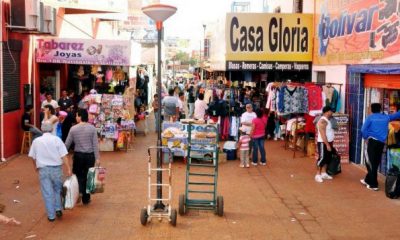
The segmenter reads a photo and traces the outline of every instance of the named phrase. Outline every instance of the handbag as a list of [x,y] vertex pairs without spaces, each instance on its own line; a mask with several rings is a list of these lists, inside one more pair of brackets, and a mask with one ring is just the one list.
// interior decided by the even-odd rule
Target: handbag
[[332,156],[331,160],[328,165],[327,169],[327,173],[332,176],[341,173],[341,158],[336,149],[333,148],[332,151]]
[[86,192],[86,193],[91,194],[104,192],[106,169],[103,167],[93,167],[89,169],[87,177]]
[[64,199],[63,203],[64,209],[72,209],[75,205],[78,199],[79,195],[79,186],[77,178],[75,174],[73,174],[73,175],[67,178],[63,184],[63,186],[66,190]]

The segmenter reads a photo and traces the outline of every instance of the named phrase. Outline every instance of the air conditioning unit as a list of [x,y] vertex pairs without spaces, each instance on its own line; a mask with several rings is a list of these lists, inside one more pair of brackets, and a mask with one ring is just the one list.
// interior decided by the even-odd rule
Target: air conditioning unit
[[41,24],[43,20],[43,3],[40,2],[40,0],[10,0],[11,14],[11,19],[9,28],[13,29],[33,31],[41,31]]
[[43,20],[42,24],[43,28],[42,27],[42,32],[46,33],[50,33],[52,35],[56,35],[56,18],[57,16],[56,9],[50,6],[44,6],[43,16]]

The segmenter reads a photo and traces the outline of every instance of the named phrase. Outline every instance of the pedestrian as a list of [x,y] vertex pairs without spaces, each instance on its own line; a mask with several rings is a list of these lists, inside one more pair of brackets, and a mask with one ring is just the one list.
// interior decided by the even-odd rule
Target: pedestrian
[[246,132],[244,128],[245,127],[240,127],[239,129],[241,133],[238,144],[238,148],[240,151],[240,164],[239,166],[243,168],[244,167],[249,168],[249,151],[250,147],[249,146],[251,139],[249,135]]
[[265,166],[266,164],[266,156],[264,142],[265,144],[265,133],[266,123],[267,125],[266,119],[264,116],[262,109],[257,109],[256,111],[256,115],[257,117],[252,120],[252,126],[250,135],[252,139],[253,146],[252,161],[252,165],[257,166],[258,162],[258,150],[260,151],[261,157],[261,165]]
[[62,90],[62,95],[60,99],[58,101],[58,105],[60,106],[60,110],[65,111],[67,111],[68,108],[72,108],[70,107],[74,105],[73,104],[72,100],[68,95],[68,94],[67,90]]
[[333,112],[330,106],[326,106],[322,110],[323,114],[317,123],[317,147],[319,156],[317,162],[317,166],[318,168],[317,173],[315,176],[315,181],[321,183],[325,180],[332,180],[333,178],[327,174],[326,169],[332,158],[332,154],[334,150],[333,148],[334,134],[334,129],[332,128],[332,124],[330,120],[332,118]]
[[364,150],[364,153],[366,161],[367,173],[364,179],[361,179],[360,182],[368,188],[375,191],[379,190],[378,186],[377,175],[378,168],[381,160],[384,146],[387,139],[388,133],[388,128],[389,122],[400,118],[400,112],[393,114],[387,114],[381,113],[381,108],[382,108],[380,103],[372,103],[371,108],[372,114],[367,117],[361,129],[362,136],[366,141],[366,146]]
[[28,131],[31,132],[32,136],[32,140],[34,140],[38,137],[42,136],[42,134],[41,130],[36,127],[32,124],[32,122],[31,118],[33,110],[32,106],[29,105],[25,107],[25,112],[22,116],[21,121],[21,126],[24,131]]
[[194,115],[194,119],[198,120],[203,119],[204,121],[206,110],[208,109],[208,105],[207,104],[204,100],[204,93],[200,93],[197,100],[196,100],[195,104]]
[[176,121],[179,117],[179,107],[178,98],[174,96],[174,89],[169,89],[168,93],[169,95],[163,98],[162,102],[162,106],[164,109],[164,119],[167,121],[172,121],[172,122]]
[[55,110],[59,109],[59,105],[58,105],[57,101],[56,101],[52,98],[52,94],[48,92],[47,94],[46,92],[46,100],[43,101],[41,105],[42,110],[46,107],[44,106],[51,105]]
[[189,112],[189,116],[187,117],[192,118],[193,118],[194,111],[195,99],[195,90],[193,85],[190,85],[189,89],[188,90],[188,98]]
[[184,92],[181,91],[179,94],[179,100],[178,98],[179,108],[179,113],[180,111],[179,119],[185,119],[187,115],[188,109],[187,104],[185,100]]
[[[251,103],[250,103],[246,105],[246,112],[244,112],[241,116],[240,123],[241,121],[241,127],[242,125],[246,134],[250,135],[251,130],[252,126],[252,122],[257,116],[255,112],[253,112],[253,108]],[[249,157],[251,157],[252,146],[252,142],[250,142]]]
[[43,109],[44,115],[43,119],[41,123],[42,123],[42,125],[46,123],[51,124],[52,124],[53,128],[52,127],[53,131],[52,134],[56,136],[57,136],[57,125],[59,121],[57,116],[54,114],[56,113],[55,110],[52,105],[48,104],[49,105],[45,105]]
[[155,121],[155,132],[159,131],[158,130],[159,120],[159,113],[160,115],[159,109],[160,111],[159,106],[159,101],[158,94],[154,94],[153,99],[152,105],[154,113]]
[[[59,122],[57,126],[57,128],[60,128],[60,130],[56,129],[59,131],[61,131],[61,138],[63,142],[65,142],[70,130],[72,126],[74,121],[73,116],[71,112],[60,111],[59,114]],[[57,133],[57,136],[59,136],[59,133]]]
[[74,144],[73,167],[72,172],[77,175],[79,186],[79,190],[81,194],[82,198],[82,203],[85,205],[89,204],[91,200],[90,198],[90,194],[86,193],[86,189],[87,175],[89,168],[94,167],[95,163],[98,167],[100,163],[99,156],[99,151],[97,131],[95,127],[88,123],[88,115],[87,111],[83,109],[79,109],[76,114],[76,118],[77,124],[71,128],[65,143],[68,150],[71,146],[73,142]]
[[63,175],[62,165],[64,164],[67,172],[67,176],[72,176],[70,165],[69,165],[67,156],[68,152],[64,144],[61,139],[51,134],[53,130],[53,124],[45,123],[41,126],[43,133],[43,135],[35,139],[32,143],[29,153],[29,157],[33,158],[34,162],[34,166],[39,175],[41,190],[47,213],[48,221],[53,222],[57,216],[59,219],[62,215],[62,204],[61,199]]

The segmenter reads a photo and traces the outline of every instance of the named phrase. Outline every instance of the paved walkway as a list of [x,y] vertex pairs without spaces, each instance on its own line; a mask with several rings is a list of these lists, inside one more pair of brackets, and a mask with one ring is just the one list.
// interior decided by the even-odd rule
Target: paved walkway
[[[190,211],[187,216],[178,216],[178,224],[175,228],[165,222],[154,221],[144,228],[139,222],[140,208],[146,205],[147,175],[147,146],[155,144],[155,134],[144,137],[137,137],[133,152],[101,153],[102,165],[108,169],[106,189],[104,193],[94,195],[89,206],[79,205],[72,210],[65,210],[63,219],[48,223],[39,188],[37,176],[33,168],[31,160],[25,156],[21,156],[0,167],[0,203],[7,205],[3,215],[14,217],[22,222],[21,226],[0,225],[0,239],[162,239],[319,239],[400,239],[399,219],[400,213],[400,201],[386,198],[383,190],[373,192],[361,186],[358,180],[364,176],[363,170],[353,165],[344,165],[342,173],[332,181],[319,184],[314,181],[314,160],[302,157],[292,159],[292,152],[283,150],[282,142],[267,141],[268,165],[243,169],[238,167],[238,161],[230,161],[220,164],[219,193],[225,197],[225,217],[219,217],[208,211]],[[173,206],[178,207],[178,195],[184,192],[185,165],[178,160],[173,166],[174,199]]]

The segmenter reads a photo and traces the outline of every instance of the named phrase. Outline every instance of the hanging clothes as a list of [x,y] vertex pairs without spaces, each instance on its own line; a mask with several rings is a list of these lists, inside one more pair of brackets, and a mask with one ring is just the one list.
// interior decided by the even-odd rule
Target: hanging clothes
[[289,114],[287,113],[304,113],[308,112],[308,94],[307,90],[303,87],[299,86],[291,87],[286,86],[281,89],[281,91],[282,91],[279,97],[280,104],[281,106],[279,110],[280,110],[281,113]]
[[321,110],[323,108],[322,95],[322,91],[321,87],[311,83],[307,83],[309,84],[305,84],[305,88],[307,89],[308,93],[308,105],[309,111],[317,110]]

